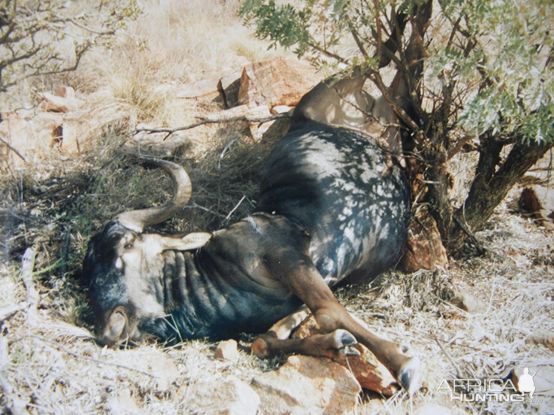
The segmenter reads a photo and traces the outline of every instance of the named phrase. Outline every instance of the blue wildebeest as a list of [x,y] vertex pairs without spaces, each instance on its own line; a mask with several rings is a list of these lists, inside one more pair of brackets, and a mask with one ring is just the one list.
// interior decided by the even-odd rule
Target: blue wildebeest
[[[330,289],[347,278],[370,280],[397,262],[404,246],[410,214],[409,187],[401,167],[383,146],[366,133],[347,127],[326,124],[311,119],[309,93],[296,109],[288,134],[277,143],[266,164],[257,207],[252,214],[224,229],[211,233],[196,232],[179,238],[143,232],[145,227],[162,222],[181,210],[190,198],[191,184],[188,175],[179,165],[165,161],[156,162],[170,173],[176,189],[173,199],[164,206],[121,213],[90,241],[84,264],[84,275],[88,282],[91,305],[95,314],[98,339],[102,344],[115,345],[127,340],[136,341],[152,336],[166,342],[200,338],[223,339],[245,332],[265,333],[252,343],[253,353],[265,358],[281,351],[324,356],[331,350],[342,351],[358,341],[367,346],[408,391],[415,388],[419,361],[414,357],[408,357],[398,345],[373,334],[339,303]],[[305,303],[326,334],[316,335],[303,340],[289,339],[291,321],[298,321],[297,316],[286,318]],[[359,79],[341,83],[343,98],[351,89],[360,88]],[[321,86],[316,94],[318,104],[334,89]],[[387,139],[393,119],[388,119],[389,126],[380,133]],[[330,98],[327,110],[334,105]]]

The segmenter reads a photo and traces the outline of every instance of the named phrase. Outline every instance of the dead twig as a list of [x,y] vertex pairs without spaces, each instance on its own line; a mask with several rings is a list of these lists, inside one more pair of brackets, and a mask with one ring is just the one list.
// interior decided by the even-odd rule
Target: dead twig
[[246,197],[246,195],[243,195],[243,196],[237,204],[228,214],[225,219],[226,220],[228,220],[231,216],[238,208],[242,203]]
[[27,290],[28,313],[27,314],[28,324],[32,327],[36,326],[36,318],[39,295],[34,285],[33,278],[33,270],[35,262],[36,252],[35,248],[31,247],[26,250],[22,258],[21,278]]
[[463,379],[463,374],[460,368],[450,356],[439,340],[435,337],[434,339],[435,341],[438,345],[443,353],[454,367],[455,368],[458,379]]
[[24,156],[8,142],[2,137],[0,135],[0,141],[4,144],[20,158],[27,164],[29,164],[28,163]]
[[205,124],[226,123],[243,121],[241,122],[248,122],[263,123],[279,119],[292,117],[290,113],[282,113],[280,114],[276,114],[265,117],[242,116],[222,118],[199,117],[200,121],[182,127],[170,128],[136,128],[135,133],[143,132],[152,133],[167,133],[166,137],[164,137],[164,141],[172,134],[176,132],[191,129]]

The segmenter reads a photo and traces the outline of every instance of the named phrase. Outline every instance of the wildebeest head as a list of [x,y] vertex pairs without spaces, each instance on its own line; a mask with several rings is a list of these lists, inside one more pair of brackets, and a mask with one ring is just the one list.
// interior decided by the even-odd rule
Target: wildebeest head
[[97,234],[90,240],[83,266],[83,275],[89,286],[89,296],[96,320],[97,337],[101,343],[111,346],[126,340],[136,341],[142,339],[144,335],[139,326],[148,319],[164,317],[163,298],[163,264],[162,252],[169,249],[188,250],[197,248],[205,244],[212,235],[205,233],[192,233],[182,238],[143,233],[145,227],[160,223],[171,217],[186,205],[191,196],[191,183],[189,177],[183,168],[171,162],[156,160],[149,160],[165,169],[171,175],[176,189],[173,199],[163,206],[121,213],[105,227],[103,231]]

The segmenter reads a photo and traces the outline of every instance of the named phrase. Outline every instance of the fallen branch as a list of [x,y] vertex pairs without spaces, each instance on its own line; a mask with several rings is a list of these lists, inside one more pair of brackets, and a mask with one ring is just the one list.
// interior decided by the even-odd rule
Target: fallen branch
[[279,119],[292,117],[290,113],[280,113],[264,117],[242,116],[223,118],[197,117],[201,120],[199,121],[182,127],[170,128],[166,128],[162,127],[158,128],[149,128],[143,127],[135,129],[135,133],[141,132],[154,133],[167,133],[163,140],[167,139],[172,134],[176,132],[195,128],[202,125],[219,123],[242,122],[248,122],[263,123]]
[[39,295],[34,285],[33,278],[33,270],[35,262],[36,252],[35,248],[27,248],[22,258],[21,278],[27,290],[28,317],[27,317],[29,325],[32,327],[36,326],[36,318]]

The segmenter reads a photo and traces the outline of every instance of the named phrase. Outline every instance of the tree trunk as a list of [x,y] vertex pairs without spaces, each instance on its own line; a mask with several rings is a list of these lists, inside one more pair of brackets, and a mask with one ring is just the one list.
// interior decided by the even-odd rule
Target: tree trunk
[[543,157],[546,152],[553,147],[554,143],[542,144],[515,144],[501,167],[495,172],[499,161],[502,144],[487,136],[482,142],[482,147],[474,181],[464,205],[456,210],[447,241],[447,250],[452,253],[458,250],[468,238],[469,234],[480,230],[493,214],[494,210],[502,201],[511,189],[538,160]]

